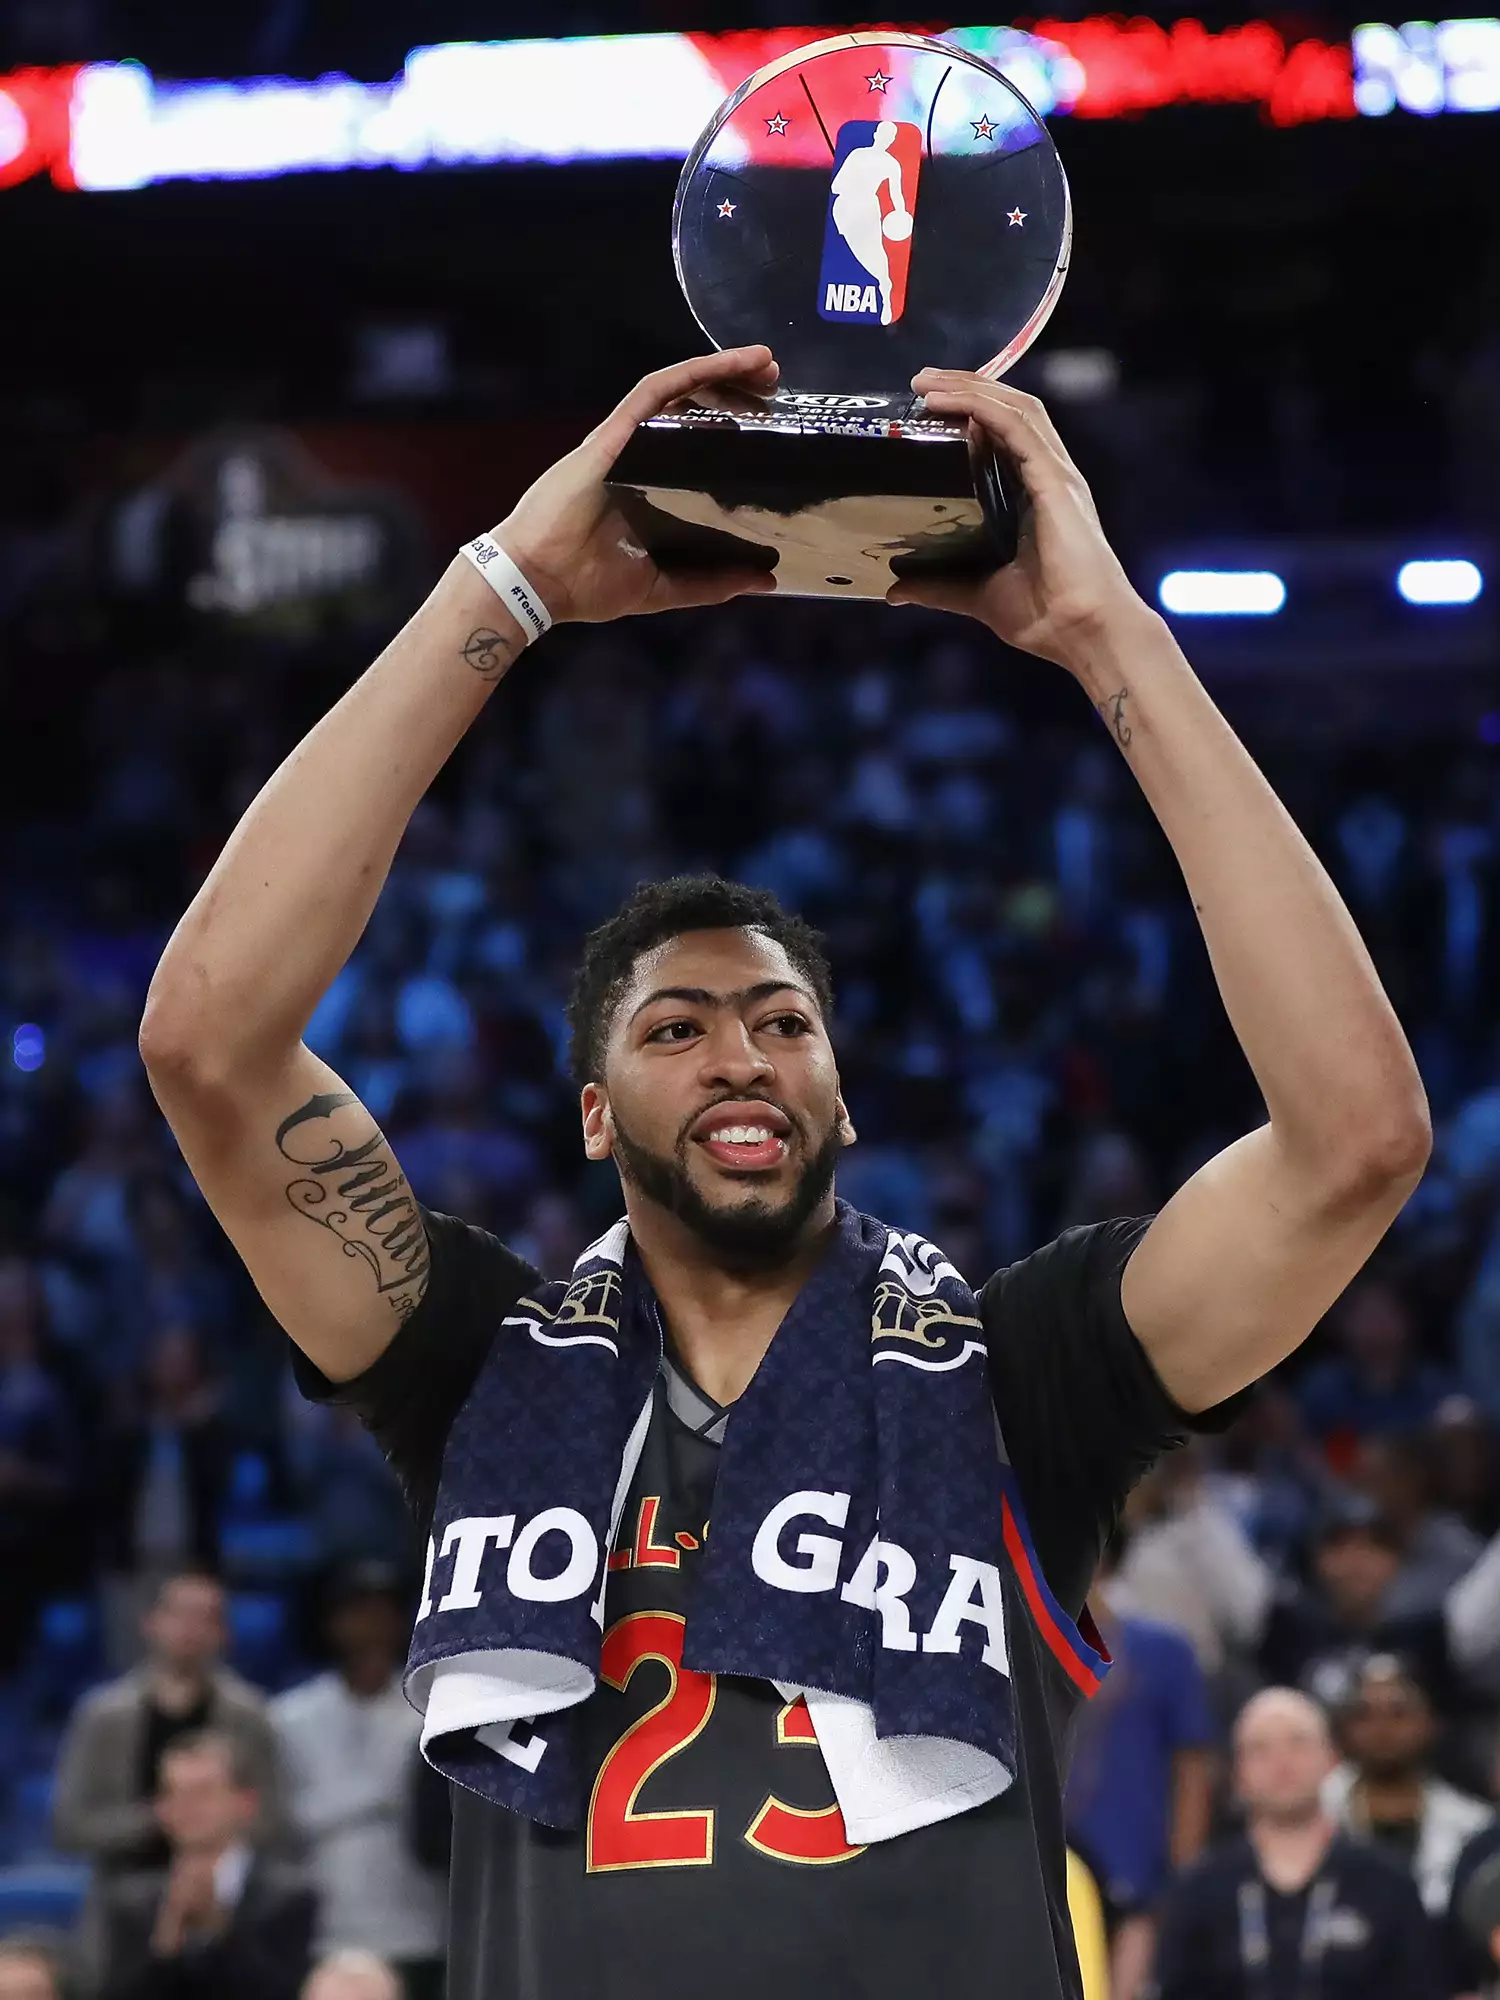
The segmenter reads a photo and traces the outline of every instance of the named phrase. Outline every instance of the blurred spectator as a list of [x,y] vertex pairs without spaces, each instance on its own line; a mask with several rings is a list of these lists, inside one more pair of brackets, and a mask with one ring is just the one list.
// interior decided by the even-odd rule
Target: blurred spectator
[[57,1590],[77,1566],[69,1560],[69,1544],[79,1530],[79,1437],[63,1383],[46,1363],[41,1345],[41,1294],[33,1269],[18,1256],[0,1257],[0,1573],[5,1577],[9,1609],[0,1623],[0,1677],[15,1669],[29,1635],[37,1606],[49,1591]]
[[1261,1384],[1219,1443],[1216,1462],[1209,1467],[1205,1482],[1211,1495],[1234,1516],[1257,1551],[1280,1571],[1286,1569],[1304,1544],[1332,1477],[1321,1454],[1306,1436],[1297,1400],[1274,1378]]
[[569,1272],[588,1239],[574,1201],[560,1193],[544,1193],[530,1204],[520,1229],[512,1232],[508,1240],[514,1252],[545,1274]]
[[197,1242],[187,1201],[170,1179],[158,1173],[134,1180],[126,1196],[132,1246],[116,1269],[109,1304],[111,1358],[136,1368],[145,1357],[152,1334],[160,1327],[192,1327],[214,1342],[222,1342],[227,1330],[231,1294],[223,1272],[208,1261]]
[[1434,1509],[1426,1453],[1417,1438],[1397,1435],[1375,1435],[1363,1439],[1355,1455],[1350,1477],[1356,1487],[1368,1495],[1393,1533],[1400,1564],[1381,1600],[1381,1618],[1398,1619],[1435,1611],[1442,1605],[1450,1588],[1470,1571],[1482,1552],[1482,1540],[1454,1516]]
[[333,1953],[314,1968],[303,1987],[300,2000],[409,2000],[396,1973],[374,1953],[349,1949]]
[[242,1746],[227,1734],[206,1730],[176,1739],[164,1752],[154,1811],[170,1852],[167,1866],[120,1876],[106,1890],[103,1914],[104,2000],[295,2000],[308,1966],[316,1913],[315,1894],[295,1869],[259,1854],[251,1843],[261,1806]]
[[[1467,1292],[1454,1314],[1453,1341],[1466,1390],[1474,1397],[1492,1424],[1500,1422],[1500,1198],[1500,1163],[1490,1160],[1482,1177],[1476,1177],[1476,1184],[1464,1190],[1473,1208],[1482,1219],[1487,1237]],[[1490,1101],[1483,1106],[1500,1132],[1500,1089],[1485,1094]],[[1486,1135],[1495,1144],[1494,1135]]]
[[1105,1131],[1092,1135],[1079,1149],[1073,1181],[1062,1199],[1060,1227],[1065,1228],[1118,1215],[1150,1213],[1158,1204],[1154,1201],[1142,1149],[1126,1134],[1116,1131]]
[[1393,1657],[1377,1656],[1362,1667],[1340,1716],[1340,1737],[1346,1759],[1330,1775],[1324,1790],[1327,1808],[1350,1832],[1383,1848],[1411,1874],[1428,1915],[1441,1919],[1448,1909],[1456,1864],[1464,1844],[1493,1819],[1493,1807],[1454,1788],[1433,1774],[1429,1763],[1435,1724],[1429,1699],[1418,1681]]
[[410,2000],[437,2000],[441,1982],[445,1896],[443,1881],[419,1865],[412,1850],[409,1810],[421,1720],[403,1694],[401,1674],[410,1627],[411,1605],[390,1565],[366,1561],[336,1576],[326,1602],[323,1631],[336,1668],[278,1697],[272,1708],[293,1821],[308,1844],[311,1875],[319,1891],[318,1953],[358,1946],[396,1964]]
[[1320,1522],[1312,1549],[1311,1583],[1283,1582],[1269,1608],[1259,1644],[1259,1664],[1267,1679],[1302,1685],[1331,1707],[1343,1703],[1362,1664],[1373,1655],[1397,1651],[1412,1662],[1432,1694],[1450,1704],[1461,1697],[1500,1650],[1500,1537],[1490,1543],[1466,1575],[1448,1589],[1438,1611],[1387,1619],[1384,1606],[1401,1569],[1400,1538],[1364,1495],[1331,1498]]
[[166,1852],[154,1806],[163,1754],[176,1739],[212,1728],[239,1745],[262,1809],[261,1836],[269,1842],[281,1835],[274,1739],[262,1697],[221,1662],[225,1612],[223,1587],[209,1575],[185,1572],[164,1581],[142,1625],[148,1653],[142,1666],[86,1696],[71,1719],[60,1747],[54,1807],[54,1837],[59,1848],[92,1859],[101,1884],[124,1869],[160,1864]]
[[1115,1665],[1080,1718],[1065,1801],[1068,1836],[1097,1879],[1112,1919],[1111,1984],[1112,2000],[1134,2000],[1149,1966],[1154,1935],[1152,1913],[1172,1871],[1196,1859],[1208,1835],[1211,1807],[1215,1735],[1203,1676],[1188,1640],[1167,1626],[1115,1610],[1112,1578],[1106,1573],[1089,1602]]
[[64,2000],[64,1983],[59,1959],[48,1943],[21,1935],[14,1935],[0,1940],[0,2000]]
[[1435,1413],[1429,1432],[1431,1478],[1436,1503],[1487,1539],[1500,1525],[1500,1484],[1497,1480],[1497,1463],[1500,1459],[1494,1434],[1477,1405],[1464,1395],[1448,1397]]
[[296,1392],[288,1369],[283,1424],[285,1450],[300,1510],[312,1529],[318,1560],[328,1568],[361,1557],[401,1555],[412,1547],[415,1532],[400,1489],[376,1441],[346,1406],[310,1404]]
[[1093,743],[1076,755],[1062,798],[1052,817],[1053,871],[1067,919],[1080,930],[1088,931],[1108,894],[1114,846],[1109,808],[1116,796],[1119,775],[1106,751]]
[[[628,893],[651,837],[654,799],[649,781],[655,756],[669,752],[668,745],[653,737],[650,707],[644,698],[642,652],[615,629],[595,629],[584,635],[540,691],[534,738],[540,809],[559,856],[559,875],[585,923],[600,919]],[[717,826],[741,804],[756,797],[743,761],[745,735],[756,730],[756,716],[735,698],[739,677],[726,681],[722,658],[703,660],[705,679],[711,683],[712,710],[703,719],[710,731],[694,747],[712,823]],[[730,628],[709,628],[703,636],[715,653],[733,649],[737,636]],[[713,734],[729,745],[729,760],[715,764]]]
[[1468,1962],[1460,1985],[1465,2000],[1493,2000],[1500,1992],[1500,1854],[1491,1852],[1461,1885],[1455,1884],[1454,1922],[1461,1935]]
[[1437,1948],[1411,1883],[1385,1856],[1340,1832],[1320,1801],[1334,1759],[1324,1714],[1308,1696],[1274,1687],[1252,1698],[1234,1727],[1235,1790],[1246,1817],[1245,1834],[1217,1848],[1170,1888],[1164,1904],[1156,1968],[1157,2000],[1388,2000],[1440,2000]]
[[114,1086],[92,1106],[80,1154],[57,1178],[42,1218],[43,1231],[51,1244],[101,1271],[130,1255],[134,1247],[129,1205],[131,1179],[152,1164],[143,1084],[135,1079]]
[[414,1124],[397,1118],[395,1143],[410,1184],[422,1190],[425,1202],[445,1212],[475,1213],[472,1202],[465,1209],[461,1190],[477,1189],[485,1213],[491,1201],[512,1199],[537,1178],[537,1160],[528,1139],[485,1115],[480,1075],[471,1053],[451,1046],[432,1053],[424,1062],[425,1104]]
[[220,1515],[232,1461],[230,1432],[221,1413],[222,1386],[209,1372],[200,1336],[189,1326],[167,1325],[153,1334],[135,1379],[126,1387],[124,1406],[110,1436],[106,1555],[111,1569],[155,1578],[187,1563],[214,1569],[218,1564]]
[[1251,1545],[1231,1511],[1221,1505],[1202,1477],[1203,1456],[1194,1445],[1164,1457],[1131,1493],[1126,1508],[1128,1536],[1109,1594],[1117,1609],[1172,1626],[1188,1637],[1204,1674],[1218,1675],[1229,1652],[1253,1646],[1262,1630],[1275,1587],[1275,1575]]
[[[1500,1956],[1493,1948],[1495,1931],[1500,1919],[1500,1818],[1494,1818],[1472,1835],[1464,1845],[1455,1864],[1445,1928],[1450,1992],[1466,1995],[1487,1992],[1496,1985]],[[1491,1792],[1495,1795],[1500,1774],[1500,1756],[1496,1757],[1491,1777]]]
[[1331,1497],[1316,1526],[1311,1547],[1311,1578],[1305,1586],[1286,1580],[1271,1606],[1258,1650],[1262,1671],[1274,1682],[1303,1685],[1328,1704],[1343,1698],[1352,1669],[1349,1665],[1378,1650],[1381,1609],[1398,1570],[1400,1558],[1394,1532],[1367,1498]]
[[1313,1367],[1302,1384],[1301,1404],[1310,1429],[1324,1444],[1337,1468],[1347,1468],[1357,1441],[1365,1435],[1415,1431],[1425,1424],[1457,1385],[1449,1373],[1420,1358],[1415,1350],[1410,1312],[1398,1289],[1387,1279],[1367,1272],[1347,1290],[1334,1318],[1343,1353]]

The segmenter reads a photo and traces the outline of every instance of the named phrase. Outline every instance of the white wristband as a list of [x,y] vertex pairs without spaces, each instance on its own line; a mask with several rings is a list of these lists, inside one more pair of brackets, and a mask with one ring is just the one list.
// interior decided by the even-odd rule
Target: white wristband
[[462,546],[461,552],[492,587],[523,631],[526,645],[544,635],[553,623],[552,617],[513,560],[493,538],[485,534]]

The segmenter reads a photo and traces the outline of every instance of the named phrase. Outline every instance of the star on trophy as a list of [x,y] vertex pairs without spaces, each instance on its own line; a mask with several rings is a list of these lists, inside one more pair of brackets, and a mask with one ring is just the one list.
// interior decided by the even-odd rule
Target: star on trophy
[[675,197],[672,239],[678,280],[695,319],[718,348],[766,342],[781,364],[781,385],[770,399],[729,392],[677,406],[636,430],[609,482],[635,533],[663,566],[747,564],[773,571],[778,593],[881,598],[897,578],[936,573],[985,574],[1013,558],[1023,493],[1013,468],[989,451],[972,449],[963,421],[929,415],[909,384],[921,366],[951,366],[999,378],[1031,344],[1052,312],[1066,275],[1072,231],[1067,177],[1041,119],[1003,74],[972,53],[925,36],[875,32],[843,35],[802,49],[759,70],[725,101],[687,158]]

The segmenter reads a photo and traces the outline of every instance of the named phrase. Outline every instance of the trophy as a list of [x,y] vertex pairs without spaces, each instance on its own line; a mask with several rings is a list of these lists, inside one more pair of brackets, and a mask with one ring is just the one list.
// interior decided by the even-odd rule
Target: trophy
[[639,427],[615,465],[609,484],[635,535],[664,568],[730,564],[771,570],[778,593],[882,598],[896,579],[934,573],[985,575],[1014,557],[1023,489],[1004,455],[971,446],[965,421],[928,414],[909,382],[924,364],[1000,377],[1031,344],[1055,306],[1068,266],[1072,217],[1066,175],[1041,119],[1001,72],[971,53],[926,36],[870,31],[820,41],[760,69],[725,101],[688,156],[676,192],[672,238],[677,276],[695,319],[718,348],[766,342],[782,366],[776,394],[707,393]]

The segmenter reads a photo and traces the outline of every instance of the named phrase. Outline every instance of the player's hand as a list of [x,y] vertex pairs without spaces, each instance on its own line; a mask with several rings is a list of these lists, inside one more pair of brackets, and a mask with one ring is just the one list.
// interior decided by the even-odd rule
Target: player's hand
[[1021,391],[960,371],[924,368],[912,381],[933,414],[968,417],[972,442],[1008,454],[1025,486],[1026,496],[1016,559],[987,578],[971,581],[938,578],[898,582],[886,596],[891,604],[916,604],[960,612],[986,623],[1007,643],[1067,667],[1112,623],[1149,613],[1106,540],[1086,482],[1070,458],[1041,402]]
[[603,484],[637,425],[657,415],[676,399],[731,386],[759,396],[773,392],[780,372],[767,346],[748,346],[696,358],[646,376],[598,427],[530,487],[493,534],[532,584],[556,622],[598,622],[633,614],[721,603],[742,594],[775,588],[770,573],[748,569],[664,572],[640,546]]

